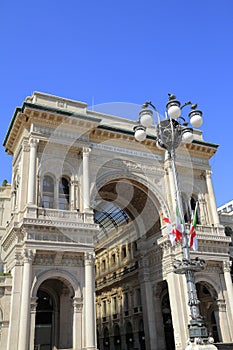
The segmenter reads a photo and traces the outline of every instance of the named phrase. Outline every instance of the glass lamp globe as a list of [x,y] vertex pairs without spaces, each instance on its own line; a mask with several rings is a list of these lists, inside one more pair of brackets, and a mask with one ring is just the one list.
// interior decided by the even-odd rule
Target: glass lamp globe
[[134,136],[137,141],[141,142],[145,140],[146,138],[146,132],[144,128],[142,127],[137,127],[135,131],[135,132]]
[[168,109],[168,116],[173,119],[176,119],[180,117],[180,111],[181,113],[179,106],[177,105],[171,105]]
[[149,109],[144,109],[140,111],[139,116],[140,124],[145,127],[148,128],[146,127],[151,127],[153,122],[153,111]]
[[192,143],[193,139],[194,139],[192,129],[188,128],[184,130],[182,136],[182,141],[186,143]]
[[201,126],[203,122],[202,113],[201,111],[194,110],[189,113],[190,121],[190,122],[193,127],[199,127]]

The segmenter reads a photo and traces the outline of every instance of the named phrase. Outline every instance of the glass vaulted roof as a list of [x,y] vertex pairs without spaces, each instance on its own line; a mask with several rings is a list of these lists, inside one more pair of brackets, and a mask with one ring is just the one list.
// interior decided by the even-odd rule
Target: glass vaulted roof
[[111,202],[103,201],[99,201],[96,205],[94,211],[94,222],[100,225],[100,229],[107,233],[114,229],[117,230],[120,225],[124,224],[129,222],[129,217],[126,212],[125,212],[121,209],[115,203]]

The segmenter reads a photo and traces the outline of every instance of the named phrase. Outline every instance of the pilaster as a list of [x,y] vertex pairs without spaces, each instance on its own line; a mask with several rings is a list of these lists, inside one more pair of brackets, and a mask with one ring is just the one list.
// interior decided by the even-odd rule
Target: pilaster
[[30,309],[30,315],[31,313],[30,320],[30,336],[29,349],[34,349],[34,345],[35,331],[36,311],[37,305],[37,297],[33,298],[31,298]]
[[20,319],[21,292],[21,287],[23,271],[22,258],[21,254],[16,254],[15,261],[15,265],[12,270],[12,279],[13,283],[11,297],[10,313],[9,320],[10,320],[8,334],[7,346],[7,350],[18,350],[19,329]]
[[23,271],[22,287],[21,294],[21,301],[20,318],[19,335],[19,339],[18,350],[28,350],[29,344],[29,337],[30,315],[30,298],[31,280],[32,264],[32,260],[33,254],[31,250],[27,249],[25,249],[23,255],[23,264],[24,262]]
[[[224,278],[226,286],[227,294],[226,296],[227,308],[228,319],[229,325],[232,325],[233,323],[233,288],[231,276],[230,270],[231,272],[231,266],[232,262],[229,260],[225,260],[223,263]],[[231,339],[232,341],[233,337],[233,330],[232,326],[230,326]]]
[[35,203],[36,183],[36,157],[38,140],[33,138],[30,138],[29,142],[30,148],[29,164],[28,183],[28,188],[27,203],[30,205],[34,205]]
[[89,165],[89,157],[91,150],[91,148],[87,147],[83,147],[83,209],[84,213],[87,209],[87,212],[90,208],[90,184]]
[[176,348],[176,350],[183,350],[188,338],[189,338],[188,333],[188,325],[187,314],[184,303],[186,303],[185,292],[184,287],[185,281],[183,275],[177,275],[172,271],[167,274],[167,279],[169,294],[170,303],[172,318],[174,333],[174,337]]
[[73,317],[73,350],[81,350],[82,348],[82,318],[83,302],[82,298],[74,297],[73,300],[73,308],[74,312]]
[[219,223],[219,217],[217,211],[216,202],[213,188],[211,176],[212,175],[212,171],[208,170],[206,170],[206,182],[209,199],[209,201],[208,201],[210,206],[212,219],[213,219],[213,224],[218,225]]
[[151,279],[149,269],[149,263],[148,258],[144,257],[141,262],[140,283],[141,295],[143,295],[142,302],[143,317],[144,321],[145,336],[146,348],[153,350],[157,350],[158,346],[158,337],[156,327],[155,313],[154,304],[152,303],[153,299],[153,291]]
[[94,277],[94,253],[90,252],[92,253],[85,253],[85,261],[84,259],[85,265],[85,328],[86,342],[85,347],[87,350],[96,349],[96,338],[95,331],[96,333],[95,316],[96,318],[95,311],[95,300]]

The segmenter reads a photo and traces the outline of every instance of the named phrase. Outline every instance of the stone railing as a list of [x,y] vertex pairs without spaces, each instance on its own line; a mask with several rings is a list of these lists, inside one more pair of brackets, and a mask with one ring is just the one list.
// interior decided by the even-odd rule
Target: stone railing
[[83,214],[79,212],[70,211],[66,210],[51,209],[45,208],[40,208],[39,206],[38,211],[38,218],[43,218],[54,219],[54,218],[58,219],[62,219],[74,221],[83,222]]
[[[230,237],[225,236],[225,230],[223,226],[221,225],[216,226],[208,225],[197,225],[196,228],[197,238],[201,240],[207,240],[212,241],[221,242],[225,244],[229,244],[231,240]],[[170,242],[166,226],[164,225],[161,229],[162,233],[162,237],[160,237],[156,242],[160,245],[165,245]],[[185,224],[185,228],[187,233],[189,233],[190,228],[190,224]]]

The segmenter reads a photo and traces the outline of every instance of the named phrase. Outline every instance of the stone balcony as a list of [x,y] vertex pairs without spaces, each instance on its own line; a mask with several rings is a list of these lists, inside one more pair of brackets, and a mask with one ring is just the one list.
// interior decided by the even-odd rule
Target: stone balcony
[[21,247],[26,244],[29,249],[42,249],[46,246],[53,250],[60,249],[61,245],[68,251],[72,251],[82,246],[93,247],[95,238],[99,231],[99,225],[95,224],[92,211],[81,213],[77,211],[50,209],[34,206],[27,206],[23,213],[13,215],[6,228],[6,231],[2,238],[2,255],[3,259],[10,254],[17,247]]
[[[216,226],[210,225],[197,225],[196,230],[198,242],[198,251],[196,252],[191,249],[191,255],[196,254],[208,257],[209,255],[218,257],[219,258],[228,256],[230,248],[231,238],[225,235],[224,227],[221,225]],[[178,243],[172,248],[167,230],[165,226],[162,229],[162,236],[157,240],[157,244],[163,249],[165,255],[171,254],[172,250],[177,254],[181,253],[182,249],[181,243]],[[190,224],[186,224],[186,232],[189,233]]]

